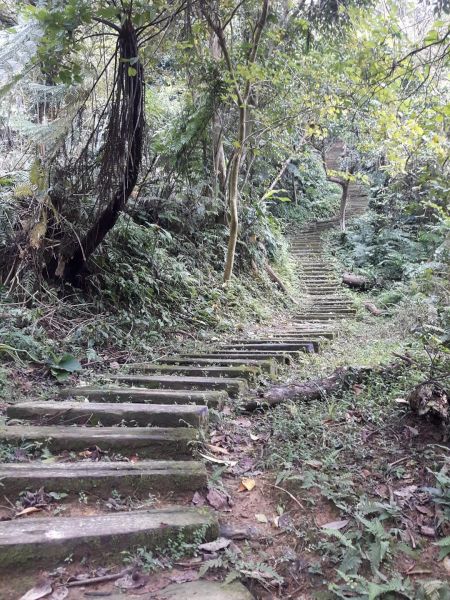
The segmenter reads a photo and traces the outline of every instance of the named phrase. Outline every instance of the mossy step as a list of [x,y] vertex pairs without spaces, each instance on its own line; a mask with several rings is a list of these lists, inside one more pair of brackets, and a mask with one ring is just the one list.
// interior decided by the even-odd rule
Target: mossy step
[[191,444],[196,438],[197,430],[189,428],[156,428],[134,427],[93,427],[47,426],[8,426],[2,425],[0,429],[0,440],[10,444],[19,445],[25,442],[37,443],[53,452],[70,451],[78,451],[97,446],[104,451],[117,452],[126,456],[137,454],[141,456],[156,459],[184,459],[192,457]]
[[62,390],[59,395],[62,398],[87,398],[94,401],[101,402],[126,402],[168,404],[193,404],[206,405],[211,408],[215,408],[220,409],[223,405],[228,396],[224,391],[169,390],[149,390],[140,388],[109,386],[96,387],[90,386],[82,386],[74,388],[67,388]]
[[195,491],[207,485],[207,474],[204,464],[197,461],[151,460],[150,461],[126,462],[88,461],[50,464],[38,462],[0,464],[0,477],[2,488],[2,494],[12,497],[16,496],[24,490],[36,490],[44,487],[47,492],[54,491],[72,493],[84,492],[109,497],[112,490],[116,490],[121,494],[127,496],[131,495],[145,497],[149,494],[165,494],[171,492]]
[[286,343],[275,340],[267,340],[260,343],[242,341],[235,344],[224,345],[223,348],[228,350],[233,349],[242,349],[265,350],[271,351],[275,350],[279,350],[290,353],[293,351],[312,352],[317,352],[319,348],[319,344],[317,341],[305,342],[298,342]]
[[307,352],[317,352],[320,346],[320,342],[324,340],[318,336],[303,336],[294,334],[288,337],[284,337],[280,338],[276,336],[272,335],[270,337],[251,340],[236,340],[232,342],[237,345],[246,347],[263,344],[269,344],[273,345],[286,344],[293,346],[295,350],[301,349]]
[[320,341],[324,339],[324,338],[329,339],[333,339],[334,336],[332,332],[324,332],[319,334],[315,334],[314,336],[309,335],[305,336],[298,335],[294,332],[287,332],[285,333],[278,333],[273,335],[273,339],[277,341],[281,340],[285,341],[293,339],[311,339],[315,341]]
[[214,359],[216,358],[228,360],[228,358],[235,359],[240,359],[262,360],[264,361],[270,359],[283,364],[291,364],[291,356],[281,351],[266,352],[264,351],[260,352],[252,351],[232,351],[228,352],[220,351],[211,351],[213,352],[202,354],[191,354],[181,355],[183,356],[196,358],[197,357],[202,357]]
[[239,365],[253,367],[257,367],[260,371],[268,373],[271,376],[276,376],[276,363],[274,360],[260,359],[231,359],[195,358],[189,358],[184,355],[182,356],[174,356],[164,359],[160,359],[156,362],[164,364],[200,366],[204,365],[209,366],[219,365],[222,366],[230,366]]
[[127,403],[96,403],[69,401],[45,401],[43,402],[24,402],[9,406],[6,412],[8,419],[21,419],[48,425],[56,423],[78,425],[96,425],[100,424],[106,426],[128,423],[144,427],[184,427],[189,426],[198,427],[206,424],[208,419],[208,407],[203,405],[171,405]]
[[297,318],[296,317],[296,321],[297,319],[304,322],[313,323],[317,321],[327,321],[347,318],[347,317],[351,315],[329,315],[325,316],[309,315],[304,315]]
[[244,392],[249,388],[246,380],[241,378],[229,378],[197,377],[161,375],[157,376],[133,375],[113,376],[116,382],[151,388],[186,389],[223,390],[227,392],[231,397],[235,397]]
[[200,532],[202,539],[213,540],[218,536],[218,522],[209,510],[203,509],[180,507],[168,507],[170,508],[114,514],[79,517],[51,517],[29,518],[0,523],[0,569],[5,570],[22,565],[52,565],[56,562],[71,556],[75,559],[93,560],[103,564],[106,559],[121,558],[121,553],[127,550],[132,551],[137,547],[145,547],[148,551],[166,547],[170,541],[181,538],[185,543],[192,543]]
[[147,373],[178,374],[195,377],[200,377],[241,378],[252,381],[261,373],[259,367],[236,366],[232,367],[210,366],[197,367],[193,366],[162,364],[146,363],[142,363],[138,365],[131,364],[127,366],[134,372],[139,371]]
[[[158,600],[179,600],[182,598],[188,600],[254,600],[254,597],[244,585],[239,582],[225,583],[199,580],[190,582],[178,584],[171,584],[158,593]],[[118,596],[108,600],[121,600]],[[133,600],[132,596],[129,600]]]

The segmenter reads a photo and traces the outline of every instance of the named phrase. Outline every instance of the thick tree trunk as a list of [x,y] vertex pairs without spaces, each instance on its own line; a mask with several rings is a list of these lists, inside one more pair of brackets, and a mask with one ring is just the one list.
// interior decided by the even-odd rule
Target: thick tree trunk
[[370,281],[366,277],[349,273],[344,273],[342,280],[343,283],[352,288],[364,290],[370,288]]
[[308,381],[276,386],[270,388],[261,398],[250,401],[244,408],[248,411],[261,410],[273,407],[288,401],[306,401],[323,399],[332,394],[340,393],[345,390],[351,388],[352,385],[364,382],[369,376],[376,374],[386,377],[396,376],[408,367],[401,363],[391,363],[391,364],[372,367],[344,367],[336,369],[330,376]]
[[351,383],[358,383],[373,370],[368,367],[358,367],[354,368],[344,367],[336,370],[330,376],[301,383],[301,382],[285,385],[275,386],[269,389],[260,400],[256,399],[248,403],[245,408],[250,411],[259,408],[268,408],[282,403],[289,400],[299,400],[304,401],[321,399],[329,394],[339,392]]
[[114,227],[130,196],[137,182],[142,158],[144,122],[144,85],[143,68],[138,59],[138,43],[136,31],[130,20],[123,22],[118,42],[119,52],[115,97],[110,114],[104,151],[97,183],[99,190],[99,204],[104,206],[83,238],[69,248],[62,248],[55,274],[67,280],[74,280],[83,270],[87,260],[102,242],[109,231]]

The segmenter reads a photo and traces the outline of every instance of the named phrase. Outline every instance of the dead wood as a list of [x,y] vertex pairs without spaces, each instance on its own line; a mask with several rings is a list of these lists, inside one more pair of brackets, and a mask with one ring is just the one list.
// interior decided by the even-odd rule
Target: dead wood
[[383,313],[383,311],[377,307],[376,308],[375,304],[369,302],[365,302],[364,305],[366,309],[367,310],[372,314],[375,316],[381,316]]
[[331,394],[339,393],[350,388],[353,384],[362,382],[370,375],[375,374],[388,375],[392,375],[405,368],[405,365],[401,363],[393,363],[386,366],[368,367],[363,366],[359,367],[342,367],[337,369],[330,375],[326,377],[311,380],[304,382],[296,382],[291,384],[275,386],[271,388],[259,399],[255,399],[247,403],[244,410],[251,411],[259,409],[266,409],[280,404],[286,401],[308,401],[322,399]]
[[297,300],[295,300],[289,292],[289,291],[281,279],[268,263],[266,261],[264,268],[270,279],[279,286],[284,293],[288,296],[293,303],[298,304]]
[[427,381],[416,385],[406,398],[412,411],[420,416],[429,415],[443,422],[448,422],[449,418],[449,396],[443,386],[438,381]]
[[372,285],[369,279],[363,276],[357,275],[350,273],[344,273],[342,278],[342,282],[352,288],[360,289],[361,290],[365,290],[367,289]]
[[128,574],[133,574],[134,568],[132,567],[128,567],[114,574],[107,574],[107,575],[90,578],[67,582],[64,587],[77,587],[96,584],[112,581],[116,580]]

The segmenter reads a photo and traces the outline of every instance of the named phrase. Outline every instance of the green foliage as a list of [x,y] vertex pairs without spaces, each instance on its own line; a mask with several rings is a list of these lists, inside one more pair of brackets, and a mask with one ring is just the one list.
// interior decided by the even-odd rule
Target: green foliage
[[49,364],[49,368],[52,375],[56,378],[58,382],[64,382],[70,375],[83,369],[80,363],[76,358],[69,354],[65,354],[60,358],[54,358]]
[[223,570],[228,571],[225,581],[229,583],[237,579],[242,578],[250,579],[266,585],[281,585],[284,580],[272,567],[263,562],[256,562],[234,552],[226,548],[222,554],[218,557],[207,561],[203,564],[199,572],[201,577],[211,570]]
[[316,152],[307,150],[289,164],[283,177],[283,185],[291,203],[280,203],[277,197],[272,200],[270,208],[272,213],[288,225],[300,226],[309,220],[322,219],[329,217],[335,214],[339,206],[340,190],[333,184],[327,181],[321,159]]

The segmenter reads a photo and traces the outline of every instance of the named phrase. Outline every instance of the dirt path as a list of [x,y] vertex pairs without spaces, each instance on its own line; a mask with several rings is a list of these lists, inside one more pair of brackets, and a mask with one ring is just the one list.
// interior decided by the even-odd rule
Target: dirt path
[[334,225],[334,220],[307,229],[291,244],[307,286],[308,304],[287,327],[277,329],[261,338],[243,337],[212,347],[201,353],[170,356],[153,363],[129,365],[125,373],[104,373],[100,380],[79,388],[62,390],[58,398],[43,402],[21,402],[7,408],[7,423],[0,432],[3,443],[10,451],[10,461],[1,464],[2,490],[7,501],[0,529],[0,568],[5,572],[14,568],[41,567],[53,566],[57,561],[114,562],[123,555],[144,547],[147,552],[166,552],[175,537],[186,547],[193,543],[214,541],[220,529],[213,501],[207,508],[188,505],[185,497],[207,486],[207,475],[203,460],[192,460],[192,450],[201,439],[209,421],[209,412],[235,407],[235,399],[245,395],[261,381],[274,380],[281,365],[288,364],[306,352],[319,352],[321,341],[329,337],[334,320],[353,315],[354,310],[343,294],[321,255],[321,231]]

